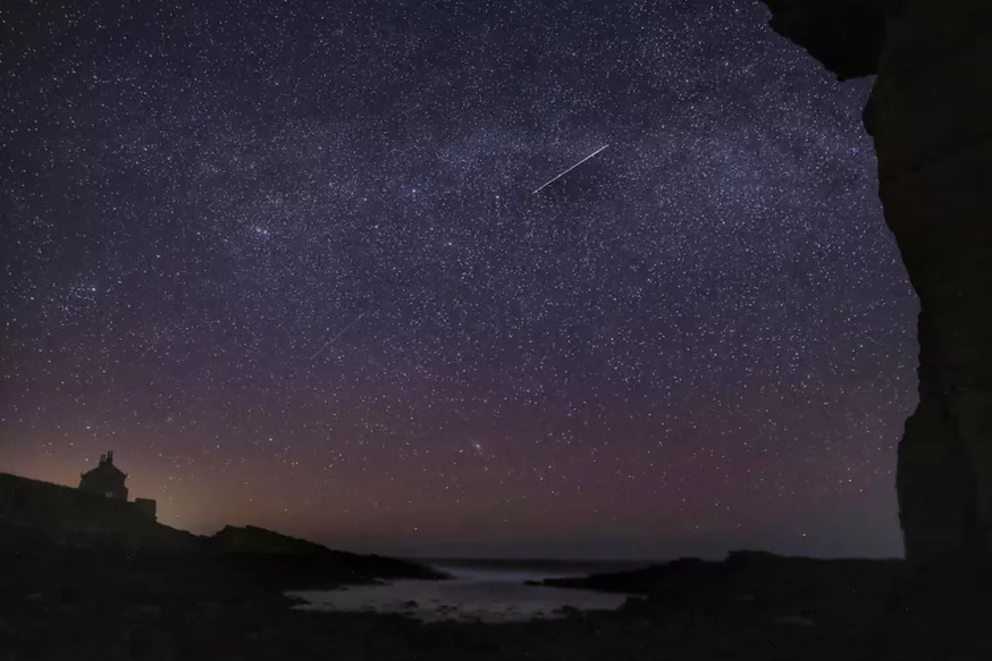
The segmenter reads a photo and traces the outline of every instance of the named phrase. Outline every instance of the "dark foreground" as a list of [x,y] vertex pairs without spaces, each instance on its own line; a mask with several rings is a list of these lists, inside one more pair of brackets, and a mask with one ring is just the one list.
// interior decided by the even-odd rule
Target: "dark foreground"
[[723,563],[682,560],[642,571],[563,582],[567,585],[643,594],[615,613],[573,613],[563,620],[513,624],[420,624],[399,616],[297,612],[280,592],[284,589],[315,588],[377,580],[387,574],[432,578],[430,572],[411,564],[368,556],[297,553],[247,553],[185,548],[162,553],[130,548],[69,546],[5,529],[0,560],[0,660],[42,660],[265,660],[496,659],[628,660],[805,659],[992,659],[991,599],[972,578],[939,584],[923,576],[910,577],[901,561],[816,561],[750,553],[733,554]]

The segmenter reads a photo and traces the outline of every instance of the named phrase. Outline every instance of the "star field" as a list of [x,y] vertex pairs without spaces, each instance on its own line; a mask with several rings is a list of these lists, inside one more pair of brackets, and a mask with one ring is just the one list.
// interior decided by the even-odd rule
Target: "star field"
[[[741,546],[815,555],[901,553],[894,492],[895,445],[915,398],[915,301],[877,203],[874,154],[859,117],[871,81],[838,84],[807,55],[770,32],[760,3],[567,1],[275,2],[220,0],[208,3],[21,3],[1,9],[0,240],[3,253],[0,470],[71,484],[104,451],[114,449],[134,495],[158,499],[161,522],[206,533],[228,523],[254,523],[346,548],[395,553],[636,557],[713,554]],[[605,144],[611,146],[535,195],[530,191]]]

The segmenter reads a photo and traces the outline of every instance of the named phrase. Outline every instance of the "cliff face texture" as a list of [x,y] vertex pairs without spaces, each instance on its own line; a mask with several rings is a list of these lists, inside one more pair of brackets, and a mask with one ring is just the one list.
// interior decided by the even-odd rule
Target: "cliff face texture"
[[992,3],[987,0],[764,0],[772,11],[771,28],[800,45],[841,79],[878,74],[864,114],[865,125],[874,142],[878,158],[880,191],[887,224],[895,236],[912,283],[922,302],[918,330],[920,348],[919,405],[907,422],[899,448],[897,486],[907,559],[916,562],[940,561],[992,563]]

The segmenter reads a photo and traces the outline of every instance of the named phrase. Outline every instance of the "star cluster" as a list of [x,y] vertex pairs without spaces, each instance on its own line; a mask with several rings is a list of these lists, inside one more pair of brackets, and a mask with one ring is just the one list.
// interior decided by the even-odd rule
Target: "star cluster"
[[[3,344],[0,359],[0,468],[69,484],[104,451],[114,449],[134,494],[158,499],[161,522],[202,532],[230,523],[263,525],[343,547],[399,553],[663,557],[753,545],[790,553],[892,555],[900,552],[893,483],[894,446],[914,399],[914,299],[877,203],[873,153],[859,117],[871,81],[838,84],[809,57],[769,31],[761,3],[597,1],[268,2],[241,0],[117,4],[66,0],[2,9],[0,155]],[[535,188],[607,143],[609,147],[537,194]]]

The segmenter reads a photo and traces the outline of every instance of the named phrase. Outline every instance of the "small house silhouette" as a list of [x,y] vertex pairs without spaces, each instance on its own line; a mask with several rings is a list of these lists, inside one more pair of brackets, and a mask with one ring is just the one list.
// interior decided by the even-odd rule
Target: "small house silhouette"
[[127,475],[113,464],[113,452],[109,451],[106,455],[101,455],[98,466],[82,474],[79,489],[86,492],[99,494],[111,499],[127,501],[128,495],[128,489],[125,485]]

